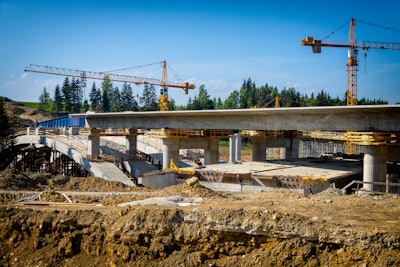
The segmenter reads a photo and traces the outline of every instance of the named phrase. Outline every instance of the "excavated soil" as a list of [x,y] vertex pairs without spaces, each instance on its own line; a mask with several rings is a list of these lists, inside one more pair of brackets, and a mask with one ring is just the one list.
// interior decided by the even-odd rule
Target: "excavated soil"
[[[191,185],[186,183],[159,190],[131,187],[93,177],[77,178],[39,174],[21,174],[8,170],[0,174],[0,234],[0,266],[209,266],[400,266],[400,199],[398,195],[341,195],[340,191],[330,190],[309,197],[289,192],[272,192],[231,194],[214,192],[195,183]],[[148,198],[159,198],[173,196],[202,198],[195,206],[115,206],[118,204]],[[40,194],[40,198],[22,205],[14,202],[19,199]],[[67,194],[71,204],[62,194]],[[113,192],[107,195],[101,192]]]

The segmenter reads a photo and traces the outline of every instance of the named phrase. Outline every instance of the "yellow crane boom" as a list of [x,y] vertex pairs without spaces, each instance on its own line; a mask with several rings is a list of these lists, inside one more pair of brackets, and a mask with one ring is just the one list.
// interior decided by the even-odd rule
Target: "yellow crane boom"
[[379,42],[363,41],[358,43],[356,42],[355,25],[356,20],[352,18],[350,21],[349,35],[348,44],[341,44],[329,43],[314,39],[313,37],[307,37],[301,41],[301,45],[306,46],[311,46],[313,53],[321,53],[321,47],[328,47],[347,48],[348,50],[347,72],[348,80],[347,93],[346,91],[347,104],[348,106],[357,105],[357,85],[358,63],[358,49],[366,50],[373,49],[400,50],[400,43]]
[[25,68],[25,72],[33,72],[65,76],[102,80],[107,80],[112,81],[132,83],[136,85],[146,84],[150,85],[161,86],[160,96],[158,104],[160,110],[164,111],[169,110],[168,87],[177,88],[181,88],[184,94],[188,94],[188,89],[194,89],[195,85],[188,82],[178,83],[168,83],[167,78],[166,61],[161,62],[163,69],[163,76],[162,80],[151,78],[147,78],[125,75],[113,74],[105,72],[99,72],[80,70],[39,65],[31,64]]

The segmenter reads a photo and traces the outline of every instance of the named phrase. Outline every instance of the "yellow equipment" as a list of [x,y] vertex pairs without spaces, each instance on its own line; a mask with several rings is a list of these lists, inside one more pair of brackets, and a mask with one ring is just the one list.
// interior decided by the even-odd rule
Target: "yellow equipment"
[[168,168],[164,168],[164,171],[171,171],[179,175],[190,176],[194,176],[196,172],[196,171],[192,169],[180,168],[175,164],[172,158],[170,160],[170,167]]
[[[275,105],[274,106],[275,108],[279,108],[281,107],[280,105],[280,101],[283,100],[295,103],[301,104],[301,102],[296,101],[288,99],[283,98],[279,96],[275,96],[273,99],[263,105],[261,108],[264,108],[268,107],[271,103],[275,101]],[[260,108],[259,106],[251,106],[250,108],[254,109],[256,108]]]
[[377,49],[400,50],[400,43],[374,42],[364,41],[357,43],[356,40],[355,28],[354,28],[356,20],[352,18],[350,21],[349,35],[348,44],[341,44],[327,43],[320,40],[316,40],[312,37],[307,37],[301,41],[301,45],[306,46],[311,46],[313,53],[321,53],[321,47],[329,47],[348,48],[347,73],[348,79],[348,83],[346,95],[347,101],[347,106],[357,105],[357,83],[358,61],[358,48],[361,48],[362,50]]
[[168,87],[177,88],[181,88],[184,94],[188,94],[188,89],[194,89],[195,85],[188,82],[178,83],[169,83],[167,77],[167,65],[166,61],[162,61],[164,62],[160,62],[163,70],[162,80],[151,78],[146,78],[124,75],[112,74],[105,72],[99,72],[87,71],[53,67],[48,66],[44,66],[32,64],[25,68],[25,71],[29,72],[33,72],[65,76],[103,80],[132,83],[136,85],[146,84],[151,85],[161,86],[160,95],[158,105],[161,111],[165,111],[169,110],[170,105],[168,97]]

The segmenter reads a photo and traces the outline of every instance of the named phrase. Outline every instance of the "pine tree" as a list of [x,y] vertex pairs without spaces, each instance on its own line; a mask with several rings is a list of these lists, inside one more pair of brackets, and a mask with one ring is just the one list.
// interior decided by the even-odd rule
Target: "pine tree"
[[46,89],[46,87],[44,87],[43,91],[39,98],[39,107],[38,109],[39,113],[43,114],[47,114],[49,110],[49,107],[51,103],[51,99],[49,94]]
[[116,87],[111,90],[110,98],[111,100],[111,112],[117,112],[121,111],[121,95],[118,87]]
[[130,84],[124,83],[122,88],[121,95],[121,103],[120,103],[122,112],[123,111],[127,111],[130,110],[132,111],[137,110],[137,104],[134,98],[132,88]]
[[145,85],[145,87],[143,91],[142,97],[139,98],[141,105],[141,110],[149,111],[153,111],[158,110],[157,102],[157,98],[154,86]]
[[52,112],[57,114],[62,112],[63,110],[63,101],[60,89],[60,86],[57,84],[55,89],[53,103]]
[[65,108],[65,112],[69,113],[72,111],[73,101],[71,86],[68,76],[64,79],[64,81],[63,85],[61,89],[62,95],[63,101],[64,99]]
[[91,109],[91,110],[96,111],[100,111],[101,109],[102,100],[101,98],[101,94],[100,90],[96,88],[96,86],[95,82],[93,82],[91,90],[89,94],[89,98]]
[[111,108],[111,100],[110,96],[113,86],[112,88],[112,84],[109,79],[105,79],[102,83],[102,111],[105,112],[110,112]]

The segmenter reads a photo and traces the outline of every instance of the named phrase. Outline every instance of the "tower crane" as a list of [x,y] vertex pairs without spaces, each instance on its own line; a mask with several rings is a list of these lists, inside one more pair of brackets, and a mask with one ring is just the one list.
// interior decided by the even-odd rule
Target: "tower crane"
[[350,21],[349,35],[347,44],[339,44],[323,42],[322,40],[317,40],[312,37],[307,37],[301,41],[301,45],[306,46],[311,46],[313,53],[321,53],[321,47],[327,47],[348,48],[347,73],[347,77],[348,81],[347,85],[346,98],[347,105],[350,106],[357,105],[357,84],[358,62],[358,53],[359,49],[365,50],[374,49],[400,50],[400,43],[376,42],[366,41],[356,42],[355,23],[356,21],[353,17]]
[[183,94],[188,94],[188,89],[194,89],[195,85],[191,83],[187,82],[179,83],[172,83],[168,82],[167,71],[167,65],[166,61],[160,62],[163,69],[163,74],[161,80],[152,78],[148,78],[138,77],[126,75],[112,74],[105,72],[99,72],[79,70],[46,66],[31,64],[25,68],[25,72],[33,72],[65,76],[103,80],[132,83],[136,85],[140,85],[143,84],[161,86],[160,93],[158,104],[161,111],[165,111],[169,110],[170,103],[168,97],[168,87],[176,88],[180,88],[183,90]]

